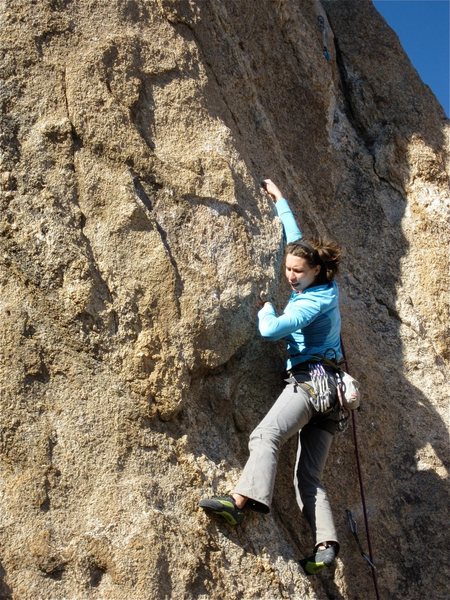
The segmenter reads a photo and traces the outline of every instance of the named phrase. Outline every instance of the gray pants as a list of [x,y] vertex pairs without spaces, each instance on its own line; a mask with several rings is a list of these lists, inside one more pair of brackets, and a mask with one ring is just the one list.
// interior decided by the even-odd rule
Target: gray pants
[[269,512],[273,494],[279,451],[284,442],[298,432],[299,438],[294,478],[297,501],[312,529],[316,545],[328,541],[338,541],[331,510],[326,492],[321,482],[321,478],[333,437],[331,433],[314,422],[317,414],[306,391],[294,381],[290,381],[265,417],[250,435],[249,444],[250,455],[235,490],[239,494],[249,498],[250,506],[261,512]]

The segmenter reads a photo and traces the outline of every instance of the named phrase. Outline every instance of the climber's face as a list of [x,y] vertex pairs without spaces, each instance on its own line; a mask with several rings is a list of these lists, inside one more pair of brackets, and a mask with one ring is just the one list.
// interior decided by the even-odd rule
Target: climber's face
[[285,262],[285,271],[287,279],[292,288],[295,292],[300,293],[313,283],[320,271],[320,266],[311,267],[305,258],[296,256],[291,254],[287,254]]

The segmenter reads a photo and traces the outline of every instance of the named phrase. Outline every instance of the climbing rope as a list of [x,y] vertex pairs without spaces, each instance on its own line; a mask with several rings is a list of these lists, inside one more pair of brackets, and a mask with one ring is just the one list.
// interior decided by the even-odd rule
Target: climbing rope
[[[351,410],[352,424],[352,432],[355,454],[361,499],[363,511],[368,551],[368,555],[364,552],[360,541],[357,534],[357,525],[351,512],[347,508],[346,512],[348,523],[357,543],[363,557],[369,565],[371,569],[376,599],[380,599],[377,581],[376,567],[374,563],[367,511],[360,459],[357,432],[355,410]],[[348,373],[349,371],[348,364],[343,343],[341,337],[341,345],[343,353],[345,368]]]

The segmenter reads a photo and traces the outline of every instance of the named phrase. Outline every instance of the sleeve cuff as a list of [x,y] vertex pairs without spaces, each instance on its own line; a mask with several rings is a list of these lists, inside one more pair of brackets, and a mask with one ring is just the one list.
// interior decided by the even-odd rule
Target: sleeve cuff
[[265,316],[266,314],[270,314],[274,315],[275,313],[274,307],[270,301],[269,301],[264,304],[264,305],[259,311],[258,313],[258,317],[261,318]]

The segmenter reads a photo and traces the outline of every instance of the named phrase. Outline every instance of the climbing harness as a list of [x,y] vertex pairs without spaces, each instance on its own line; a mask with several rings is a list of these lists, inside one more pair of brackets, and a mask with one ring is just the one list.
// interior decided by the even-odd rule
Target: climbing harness
[[[293,381],[306,391],[315,410],[325,416],[333,411],[338,418],[333,418],[334,426],[334,432],[343,432],[347,431],[350,411],[359,407],[360,401],[359,383],[343,370],[343,361],[337,359],[335,350],[329,349],[321,356],[311,356],[311,362],[298,363],[289,372],[290,377],[287,381]],[[295,375],[307,376],[310,382],[299,380]],[[330,377],[334,378],[334,385],[330,385]],[[299,354],[292,354],[292,359]],[[333,376],[328,372],[332,370]],[[338,406],[336,407],[336,398]]]
[[[324,356],[313,356],[314,362],[308,364],[309,374],[313,387],[307,386],[312,392],[306,388],[306,384],[301,384],[310,395],[311,399],[316,410],[322,413],[329,411],[332,407],[334,403],[335,393],[339,404],[339,409],[338,430],[342,432],[347,430],[348,424],[348,420],[350,412],[360,407],[360,403],[361,395],[359,390],[360,386],[359,382],[343,369],[344,361],[337,360],[336,353],[332,348],[325,351]],[[334,380],[336,385],[336,389],[330,390],[328,376],[324,367],[332,370],[334,374]]]
[[[357,527],[352,515],[348,508],[346,511],[349,524],[352,532],[358,544],[358,546],[363,556],[368,563],[371,569],[372,576],[376,598],[378,600],[380,599],[377,582],[376,568],[373,561],[373,555],[369,527],[366,503],[362,474],[359,452],[356,425],[356,410],[351,411],[352,425],[352,429],[356,463],[358,476],[361,500],[363,511],[368,550],[367,556],[362,550],[362,546],[357,536]],[[343,353],[346,370],[349,370],[342,338],[341,339],[341,345]]]

